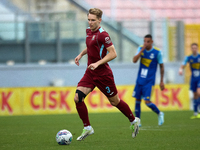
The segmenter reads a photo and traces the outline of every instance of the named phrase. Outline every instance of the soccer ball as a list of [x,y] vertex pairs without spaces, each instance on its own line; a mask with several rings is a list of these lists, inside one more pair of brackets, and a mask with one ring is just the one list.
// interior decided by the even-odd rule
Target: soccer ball
[[70,131],[63,129],[65,130],[60,130],[56,135],[56,140],[59,145],[69,145],[72,141],[73,136],[72,135]]

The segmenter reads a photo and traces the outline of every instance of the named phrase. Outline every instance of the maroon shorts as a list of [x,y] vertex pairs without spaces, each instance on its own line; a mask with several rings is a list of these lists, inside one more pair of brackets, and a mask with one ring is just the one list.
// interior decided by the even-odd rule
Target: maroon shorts
[[112,73],[107,75],[100,76],[96,76],[92,75],[89,71],[86,71],[83,77],[78,84],[78,88],[79,86],[91,88],[92,90],[97,86],[102,93],[103,93],[108,97],[112,97],[114,96],[118,93],[117,90],[114,80],[114,78]]

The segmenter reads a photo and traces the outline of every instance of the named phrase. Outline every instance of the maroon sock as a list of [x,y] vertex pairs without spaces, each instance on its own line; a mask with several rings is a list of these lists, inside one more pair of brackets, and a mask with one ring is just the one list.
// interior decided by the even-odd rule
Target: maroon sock
[[88,114],[88,111],[86,106],[84,102],[79,102],[77,103],[76,104],[76,108],[79,115],[79,116],[83,122],[84,126],[85,127],[90,125]]
[[129,120],[131,122],[135,120],[135,118],[131,110],[130,111],[130,107],[126,104],[128,103],[126,103],[122,100],[120,100],[119,104],[116,106]]

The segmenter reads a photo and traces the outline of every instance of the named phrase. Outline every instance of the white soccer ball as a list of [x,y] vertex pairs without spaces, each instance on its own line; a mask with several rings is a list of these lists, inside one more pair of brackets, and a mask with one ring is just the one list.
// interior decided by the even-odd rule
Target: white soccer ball
[[59,145],[69,145],[72,141],[73,136],[72,135],[70,131],[63,129],[65,130],[60,130],[56,135],[56,140]]

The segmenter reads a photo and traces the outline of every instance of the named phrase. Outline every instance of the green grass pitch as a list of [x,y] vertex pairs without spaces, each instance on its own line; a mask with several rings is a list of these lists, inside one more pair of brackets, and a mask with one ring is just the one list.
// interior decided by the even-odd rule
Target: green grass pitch
[[[142,112],[142,126],[138,135],[135,139],[132,139],[129,127],[130,125],[127,118],[120,113],[110,113],[90,114],[90,120],[95,132],[95,134],[88,137],[83,141],[75,141],[82,131],[82,123],[77,114],[55,115],[27,116],[18,116],[0,117],[0,150],[137,150],[141,149],[152,150],[189,150],[195,150],[200,149],[200,119],[189,120],[189,118],[193,113],[190,111],[176,111],[174,112],[165,112],[165,122],[163,126],[159,127],[157,124],[157,116],[152,112]],[[58,145],[55,139],[56,133],[62,129],[68,129],[73,135],[73,140],[71,145]]]

